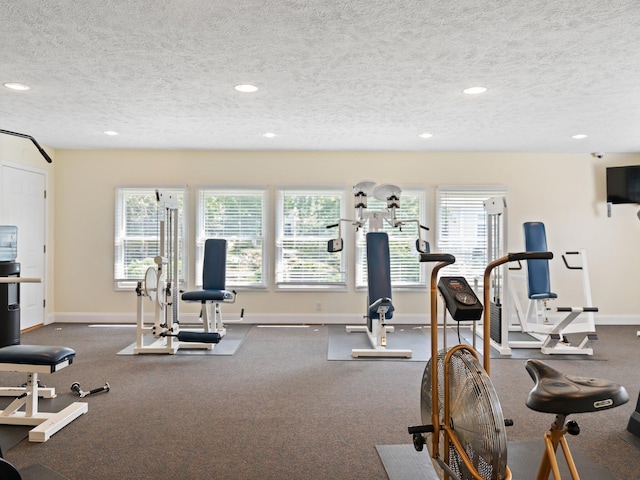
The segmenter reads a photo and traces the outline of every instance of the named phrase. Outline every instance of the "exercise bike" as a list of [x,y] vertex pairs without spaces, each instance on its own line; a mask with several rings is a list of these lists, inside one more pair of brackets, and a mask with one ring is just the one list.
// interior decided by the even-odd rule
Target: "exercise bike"
[[[490,323],[487,318],[483,322],[483,359],[481,364],[475,346],[475,323],[473,346],[459,344],[449,348],[438,349],[437,310],[437,290],[442,292],[446,307],[455,320],[479,320],[478,310],[483,307],[463,277],[443,277],[436,288],[438,271],[456,261],[454,255],[422,253],[420,262],[436,262],[432,271],[430,283],[431,346],[432,356],[424,371],[421,387],[421,417],[423,425],[409,427],[415,449],[420,452],[427,445],[434,467],[440,478],[459,480],[510,480],[513,476],[507,464],[507,448],[506,427],[514,423],[504,418],[498,397],[490,378]],[[525,367],[535,383],[526,400],[527,407],[537,411],[555,414],[555,420],[544,437],[545,447],[536,480],[547,480],[552,472],[554,480],[561,479],[556,454],[558,444],[562,448],[572,480],[580,480],[565,437],[566,432],[574,435],[580,432],[577,422],[564,422],[570,413],[583,413],[612,408],[626,403],[629,397],[624,387],[605,380],[566,375],[536,360],[528,360]],[[490,262],[484,272],[483,295],[484,305],[490,305],[492,271],[499,266],[512,261],[554,258],[551,252],[522,252],[509,254]]]

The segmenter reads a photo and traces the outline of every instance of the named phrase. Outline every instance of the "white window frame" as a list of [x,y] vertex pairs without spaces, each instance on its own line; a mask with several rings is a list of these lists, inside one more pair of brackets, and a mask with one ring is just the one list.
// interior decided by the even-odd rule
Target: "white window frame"
[[[204,256],[204,243],[207,238],[223,238],[227,240],[227,268],[226,287],[241,289],[266,289],[268,284],[268,272],[267,265],[269,245],[267,236],[268,226],[268,189],[264,187],[248,187],[209,186],[198,188],[196,192],[196,240],[194,282],[197,287],[202,287],[202,272]],[[261,221],[261,231],[259,236],[239,236],[233,232],[227,233],[222,231],[212,237],[206,233],[206,225],[204,201],[207,195],[220,196],[262,196]],[[252,240],[261,244],[261,256],[260,260],[261,268],[260,281],[235,281],[233,274],[229,274],[235,257],[233,253],[234,243]],[[234,230],[233,225],[230,230]]]
[[[328,241],[337,237],[337,228],[326,229],[327,225],[338,223],[340,218],[344,218],[347,201],[347,193],[344,187],[326,186],[287,186],[276,188],[276,223],[275,246],[275,273],[274,277],[277,290],[305,290],[346,291],[348,279],[346,248],[339,252],[328,252]],[[323,249],[330,261],[338,261],[338,269],[341,276],[338,281],[323,280],[320,278],[314,281],[309,279],[291,280],[285,280],[284,266],[285,262],[285,240],[290,237],[285,234],[285,224],[284,199],[287,194],[293,195],[302,194],[334,195],[339,198],[340,202],[339,212],[335,219],[325,219],[327,223],[322,231],[311,237],[298,237],[298,241],[309,242],[317,242],[318,248]]]
[[[179,287],[185,287],[188,273],[188,238],[186,224],[187,213],[189,200],[187,187],[181,186],[151,187],[145,186],[119,186],[115,188],[114,243],[114,291],[130,291],[136,288],[138,282],[144,280],[144,274],[148,268],[156,265],[151,256],[140,258],[145,266],[140,268],[140,277],[124,274],[126,267],[125,252],[127,240],[135,240],[143,242],[159,242],[160,230],[160,220],[165,220],[164,214],[156,203],[156,211],[150,215],[155,217],[156,228],[153,235],[147,232],[141,235],[127,235],[126,224],[125,195],[146,194],[155,196],[156,190],[166,191],[182,197],[182,206],[179,210],[178,216],[179,226],[179,248],[178,252],[179,272]],[[154,256],[160,253],[156,252]]]
[[[386,231],[389,236],[391,275],[391,281],[394,290],[403,290],[422,289],[427,286],[427,271],[424,265],[419,263],[419,253],[416,248],[416,241],[418,237],[418,226],[414,223],[405,225],[401,233],[398,228],[393,228],[385,222],[382,231]],[[418,220],[421,225],[427,226],[427,187],[402,187],[402,192],[400,196],[400,207],[396,213],[398,220]],[[356,233],[356,267],[355,286],[357,290],[367,289],[366,238],[366,233],[370,231],[368,223]],[[403,215],[406,210],[402,210],[403,200],[410,196],[418,198],[418,216],[410,218]],[[416,282],[402,277],[401,269],[403,264],[409,266],[409,262],[414,262],[419,277]],[[394,253],[395,248],[405,248],[405,255],[412,251],[415,255],[411,261],[399,262]],[[382,210],[386,203],[369,198],[367,207],[377,210]],[[428,234],[425,230],[420,233],[424,240],[428,240]]]
[[[483,273],[487,263],[487,216],[483,206],[483,201],[489,198],[497,196],[507,196],[508,190],[505,185],[439,185],[436,191],[436,248],[438,252],[453,254],[456,258],[456,263],[446,268],[446,275],[453,276],[463,276],[471,283],[477,282],[481,287],[483,280]],[[459,222],[459,214],[448,219],[444,211],[446,204],[459,205],[459,209],[465,211],[465,217]],[[463,197],[467,197],[468,207],[460,204],[465,201]],[[458,235],[461,231],[465,232],[463,236]]]

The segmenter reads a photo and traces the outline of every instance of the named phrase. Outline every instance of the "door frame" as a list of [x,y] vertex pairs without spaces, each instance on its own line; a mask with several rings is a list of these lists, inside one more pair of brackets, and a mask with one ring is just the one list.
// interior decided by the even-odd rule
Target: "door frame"
[[[3,182],[4,167],[9,167],[35,174],[43,175],[46,195],[43,202],[44,232],[44,242],[45,249],[42,257],[43,261],[42,276],[42,297],[45,302],[46,307],[43,307],[42,326],[52,323],[47,321],[49,317],[48,312],[50,305],[48,291],[48,265],[49,255],[51,251],[49,239],[49,219],[48,210],[50,194],[48,187],[49,183],[48,175],[48,171],[43,169],[20,163],[0,159],[0,200],[4,199]],[[0,209],[0,220],[2,220],[1,215]]]

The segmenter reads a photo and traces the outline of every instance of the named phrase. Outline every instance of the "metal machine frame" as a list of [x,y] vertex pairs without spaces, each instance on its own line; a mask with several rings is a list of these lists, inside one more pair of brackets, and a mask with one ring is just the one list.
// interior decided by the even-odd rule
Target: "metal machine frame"
[[[157,266],[147,269],[144,281],[139,281],[136,289],[137,301],[136,345],[133,350],[134,354],[175,354],[180,349],[200,349],[211,350],[224,334],[224,328],[219,332],[213,329],[205,311],[203,326],[203,342],[195,340],[180,341],[178,285],[179,280],[177,256],[178,246],[178,202],[169,194],[156,190],[158,206],[164,213],[164,217],[159,223],[159,255],[153,259]],[[154,303],[154,321],[152,325],[145,323],[144,304],[145,296]],[[152,343],[145,343],[148,336],[152,336]],[[219,320],[216,314],[213,319]]]
[[[415,223],[418,231],[418,238],[416,242],[416,249],[420,252],[427,252],[429,248],[428,242],[422,238],[421,231],[429,229],[420,224],[419,220],[399,220],[396,216],[396,210],[400,208],[400,195],[402,191],[399,186],[388,184],[378,185],[374,182],[367,181],[359,183],[353,187],[354,205],[357,220],[340,218],[338,222],[326,228],[338,228],[337,238],[328,241],[328,252],[340,252],[343,248],[343,240],[341,234],[341,224],[345,222],[355,226],[357,231],[368,223],[370,232],[379,232],[385,223],[394,228],[401,228],[404,224]],[[352,349],[352,357],[392,357],[411,358],[413,352],[409,349],[387,349],[387,333],[394,332],[394,327],[386,325],[385,318],[388,309],[384,304],[377,309],[378,318],[371,318],[371,325],[348,325],[345,330],[349,333],[355,332],[367,334],[371,347],[366,349]],[[377,200],[386,201],[386,210],[368,210],[368,197],[373,195]],[[367,312],[372,302],[378,300],[367,298]]]
[[[522,270],[522,266],[512,268],[502,265],[494,271],[491,278],[493,297],[489,307],[485,306],[490,312],[489,319],[491,326],[491,345],[502,355],[512,355],[512,348],[540,348],[543,354],[593,354],[592,344],[596,339],[594,314],[597,310],[592,303],[586,252],[581,250],[563,253],[562,257],[564,264],[569,270],[581,270],[585,307],[557,307],[557,313],[567,313],[562,319],[551,319],[549,315],[550,309],[544,300],[529,300],[526,315],[522,308],[515,284],[519,278],[527,278],[515,273]],[[488,263],[500,257],[508,251],[508,238],[507,233],[508,211],[505,197],[499,196],[485,200],[484,206],[487,217],[487,235]],[[564,335],[573,333],[586,333],[579,345],[569,344]],[[528,334],[532,339],[522,340],[509,339],[509,332],[522,332]],[[569,263],[568,257],[579,256],[578,262]]]

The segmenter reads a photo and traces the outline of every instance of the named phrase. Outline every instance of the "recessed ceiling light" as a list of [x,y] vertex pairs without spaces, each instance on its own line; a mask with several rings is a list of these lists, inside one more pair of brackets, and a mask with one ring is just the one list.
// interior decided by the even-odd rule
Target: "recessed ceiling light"
[[470,95],[474,95],[483,93],[487,91],[487,87],[477,86],[475,87],[470,87],[463,90],[463,93]]
[[425,139],[430,138],[434,135],[433,134],[424,132],[418,135],[419,137]]
[[119,133],[115,131],[110,130],[102,132],[106,135],[113,136],[115,136],[119,134]]
[[234,87],[237,91],[245,93],[252,93],[257,91],[259,89],[255,86],[250,84],[239,84]]
[[267,132],[263,134],[264,137],[269,138],[273,138],[277,135],[276,134],[271,132]]
[[583,139],[588,137],[588,135],[584,134],[578,134],[574,135],[570,138],[577,139]]
[[23,91],[30,90],[30,88],[32,88],[27,85],[19,83],[11,82],[7,82],[9,83],[4,83],[3,86],[9,89],[15,90],[18,91]]

